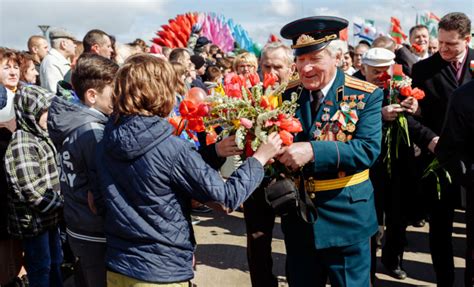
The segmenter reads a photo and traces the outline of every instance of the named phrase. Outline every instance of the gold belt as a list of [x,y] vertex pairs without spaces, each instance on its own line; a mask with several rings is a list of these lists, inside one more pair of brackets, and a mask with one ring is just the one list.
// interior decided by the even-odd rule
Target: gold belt
[[[359,184],[369,179],[369,169],[360,172],[352,175],[334,179],[324,180],[317,180],[310,177],[309,179],[305,179],[304,182],[306,192],[310,193],[314,193],[322,191],[326,191],[344,188],[347,187]],[[295,179],[295,183],[299,186],[300,178]]]

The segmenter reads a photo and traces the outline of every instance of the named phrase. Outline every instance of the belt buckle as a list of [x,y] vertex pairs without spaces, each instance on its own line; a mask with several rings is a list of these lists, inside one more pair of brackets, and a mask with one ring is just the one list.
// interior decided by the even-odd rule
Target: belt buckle
[[314,181],[313,177],[311,177],[307,179],[309,180],[305,180],[305,187],[306,191],[311,199],[315,199],[316,197],[316,192],[313,184],[312,183],[313,179]]

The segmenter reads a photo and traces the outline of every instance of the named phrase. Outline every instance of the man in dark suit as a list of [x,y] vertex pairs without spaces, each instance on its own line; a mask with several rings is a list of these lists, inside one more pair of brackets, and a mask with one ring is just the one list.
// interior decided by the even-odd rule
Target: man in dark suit
[[[421,112],[421,121],[423,125],[431,130],[436,135],[440,134],[445,116],[447,106],[455,89],[472,79],[469,69],[470,62],[474,59],[474,51],[468,47],[471,39],[470,31],[471,21],[464,13],[455,12],[445,15],[441,20],[438,27],[439,37],[439,52],[430,57],[415,64],[412,71],[413,81],[414,86],[418,87],[425,91],[426,97],[420,102]],[[450,184],[445,178],[441,178],[441,190],[439,199],[437,191],[435,178],[429,178],[423,182],[423,188],[428,197],[430,220],[430,246],[433,263],[439,286],[452,286],[454,282],[454,264],[452,246],[452,239],[454,208],[458,200],[460,187],[456,184]],[[431,138],[425,138],[423,146],[428,145],[429,152],[433,153],[439,138],[436,136]],[[427,165],[434,159],[433,154],[428,153],[424,157]]]
[[474,255],[473,249],[474,243],[473,233],[474,215],[474,149],[472,148],[474,141],[474,81],[471,81],[455,91],[448,109],[446,119],[445,125],[441,134],[439,142],[436,148],[437,155],[442,165],[446,166],[452,176],[454,181],[459,183],[466,188],[466,229],[467,239],[465,281],[465,286],[474,286],[474,269],[473,271]]
[[338,39],[339,31],[348,26],[347,20],[335,17],[316,16],[297,20],[284,26],[280,32],[283,37],[292,40],[297,69],[302,83],[284,94],[287,98],[294,92],[299,95],[298,101],[299,107],[294,115],[302,122],[303,132],[298,133],[293,144],[284,148],[279,160],[289,168],[302,171],[303,175],[298,181],[303,184],[317,211],[317,220],[313,223],[309,223],[301,218],[296,211],[282,217],[282,229],[285,235],[285,242],[287,254],[286,273],[289,286],[325,286],[328,276],[332,286],[351,286],[366,287],[370,286],[370,238],[378,229],[375,210],[373,190],[368,171],[380,153],[382,125],[381,117],[382,91],[372,84],[346,75],[336,67],[343,56],[332,40]]

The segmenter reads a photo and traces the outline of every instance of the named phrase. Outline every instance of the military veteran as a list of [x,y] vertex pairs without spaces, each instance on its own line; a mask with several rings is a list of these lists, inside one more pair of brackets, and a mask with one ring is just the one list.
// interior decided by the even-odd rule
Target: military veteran
[[332,286],[370,286],[370,237],[377,232],[377,221],[374,202],[373,188],[369,178],[369,169],[380,154],[382,125],[381,117],[382,91],[374,85],[347,75],[337,68],[341,55],[332,44],[333,40],[338,39],[339,31],[347,27],[348,21],[336,17],[316,16],[297,20],[284,26],[281,31],[282,37],[292,40],[297,69],[301,83],[284,94],[287,98],[293,93],[297,93],[299,105],[296,115],[302,123],[304,131],[297,135],[293,144],[285,149],[279,159],[285,165],[301,174],[300,182],[316,207],[317,214],[312,214],[313,218],[317,218],[314,223],[307,223],[295,212],[282,217],[282,227],[285,237],[287,256],[286,270],[289,286],[325,286],[328,278]]

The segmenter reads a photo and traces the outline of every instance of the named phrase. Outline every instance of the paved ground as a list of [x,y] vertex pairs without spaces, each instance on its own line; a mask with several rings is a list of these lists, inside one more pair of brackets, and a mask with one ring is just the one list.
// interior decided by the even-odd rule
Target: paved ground
[[[236,212],[230,215],[226,215],[216,212],[205,215],[200,215],[202,222],[194,227],[198,243],[196,255],[197,265],[193,283],[199,287],[251,287],[246,257],[246,246],[245,227],[242,213]],[[396,280],[385,274],[379,260],[377,267],[378,272],[375,286],[392,287],[415,286],[435,286],[435,275],[432,268],[428,245],[428,225],[423,228],[409,228],[407,237],[408,243],[404,258],[404,267],[409,277],[404,280]],[[455,286],[462,286],[463,270],[465,263],[463,257],[465,246],[465,233],[464,214],[457,210],[453,233],[455,249],[456,282]],[[274,231],[273,250],[274,272],[279,278],[281,287],[287,286],[284,272],[285,256],[285,249],[279,221],[279,218]],[[73,287],[72,280],[67,280],[65,287]],[[380,250],[377,255],[380,257]]]
[[[248,269],[246,262],[246,248],[245,227],[242,213],[238,212],[228,215],[215,212],[204,216],[200,215],[202,222],[194,227],[198,243],[197,253],[196,251],[197,268],[193,282],[199,287],[250,286],[250,281]],[[432,268],[428,245],[428,224],[423,228],[416,228],[410,227],[408,231],[408,244],[404,258],[404,267],[410,277],[404,280],[396,280],[385,274],[379,261],[377,268],[378,272],[375,286],[393,287],[410,286],[435,286],[435,275]],[[465,226],[462,211],[457,211],[456,216],[456,221],[453,235],[455,247],[456,282],[455,286],[462,286],[463,269],[465,265],[463,257],[465,245]],[[279,276],[281,286],[287,286],[284,272],[285,250],[279,220],[274,231],[273,249],[274,273]]]

